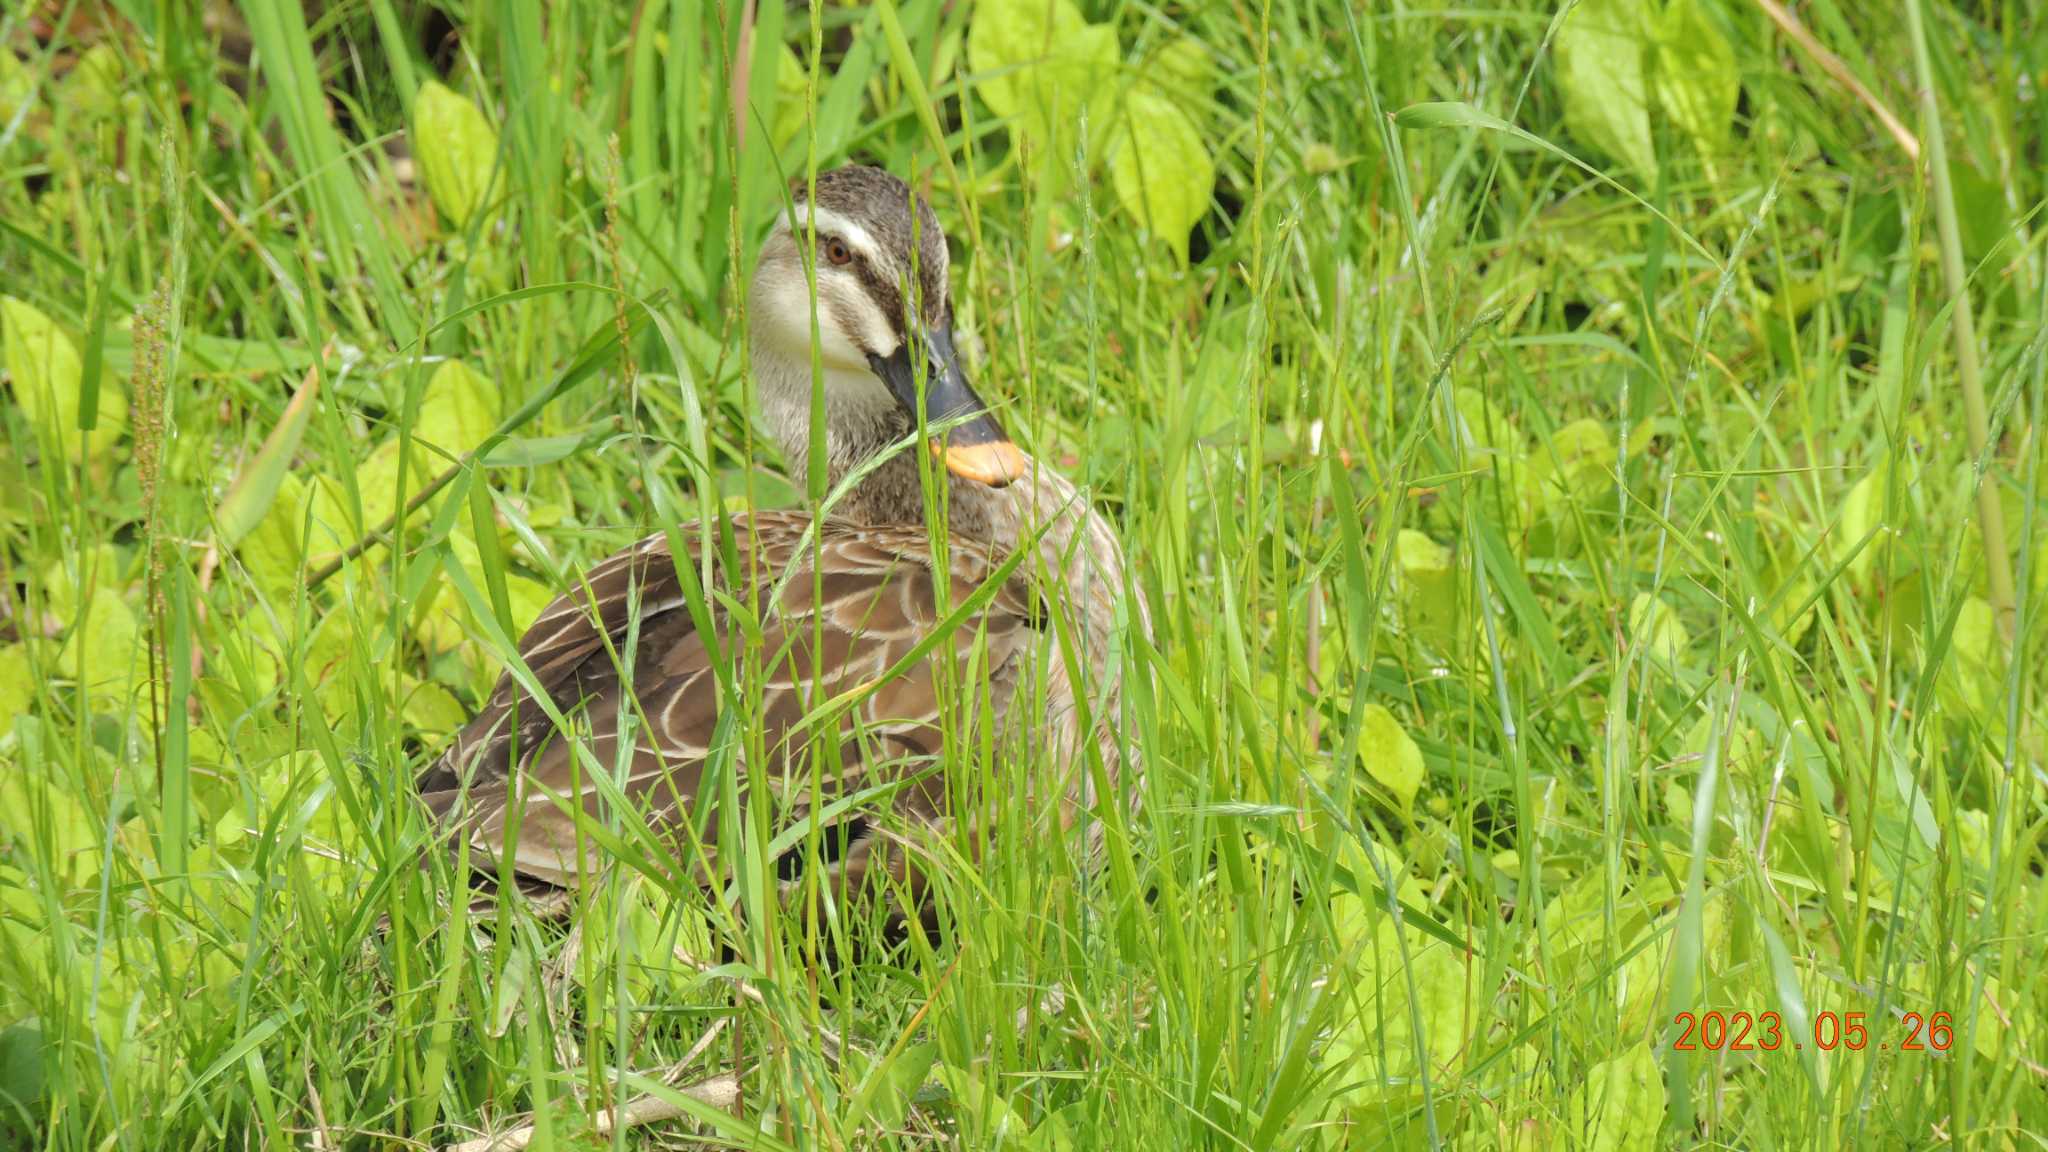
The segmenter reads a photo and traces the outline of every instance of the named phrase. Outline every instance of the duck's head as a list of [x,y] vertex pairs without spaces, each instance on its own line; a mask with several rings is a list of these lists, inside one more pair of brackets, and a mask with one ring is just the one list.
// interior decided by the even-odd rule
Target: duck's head
[[879,168],[852,166],[817,175],[814,195],[801,181],[793,191],[793,206],[777,223],[763,244],[748,303],[753,356],[767,402],[794,412],[809,407],[814,315],[806,252],[815,268],[816,350],[825,392],[828,431],[844,437],[915,425],[921,388],[927,425],[952,425],[934,435],[931,447],[953,475],[991,487],[1002,487],[1023,474],[1026,461],[967,380],[953,341],[946,240],[932,208],[900,179]]

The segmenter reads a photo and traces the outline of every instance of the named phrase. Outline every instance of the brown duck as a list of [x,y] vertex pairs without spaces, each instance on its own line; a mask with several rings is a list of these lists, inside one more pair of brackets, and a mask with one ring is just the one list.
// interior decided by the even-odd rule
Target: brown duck
[[[1121,731],[1120,627],[1149,628],[1143,600],[1126,581],[1123,553],[1110,527],[1070,482],[1017,449],[968,382],[952,337],[946,242],[932,209],[892,174],[854,166],[819,175],[764,241],[749,298],[750,349],[763,413],[801,487],[810,459],[814,303],[805,265],[815,266],[816,349],[824,400],[827,515],[763,511],[731,520],[732,548],[703,565],[701,525],[680,526],[689,580],[709,568],[705,619],[695,615],[665,533],[604,560],[543,612],[518,645],[526,674],[508,668],[481,710],[418,780],[428,809],[469,843],[475,868],[533,889],[568,889],[597,874],[613,855],[598,835],[607,803],[631,805],[644,819],[660,865],[710,884],[734,874],[717,859],[731,823],[715,806],[765,787],[775,833],[803,829],[774,870],[787,883],[797,858],[826,860],[844,892],[882,881],[895,899],[922,902],[921,846],[998,807],[1068,830],[1086,820],[1089,855],[1100,848],[1096,782],[1131,794],[1139,766]],[[919,396],[944,492],[945,539],[931,539],[917,446]],[[995,779],[1024,798],[962,794],[959,761],[993,749]],[[756,747],[720,718],[735,707],[757,716],[762,737]],[[816,857],[801,847],[813,830],[823,835]]]

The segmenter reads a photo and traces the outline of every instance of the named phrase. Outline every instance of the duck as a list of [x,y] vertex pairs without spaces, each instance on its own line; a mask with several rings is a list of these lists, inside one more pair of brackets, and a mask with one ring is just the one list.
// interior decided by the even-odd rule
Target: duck
[[[829,498],[823,512],[760,510],[731,515],[729,526],[682,523],[604,559],[540,612],[483,704],[417,778],[418,795],[448,845],[466,844],[474,881],[563,896],[617,863],[617,840],[598,835],[608,805],[630,805],[647,833],[633,851],[711,891],[731,882],[735,814],[716,811],[764,790],[773,834],[793,843],[771,865],[784,892],[816,864],[839,894],[880,893],[901,914],[930,915],[932,837],[1043,833],[992,827],[999,813],[1025,813],[1068,834],[1081,826],[1080,858],[1101,859],[1106,801],[1133,815],[1142,758],[1125,732],[1125,631],[1150,636],[1150,619],[1113,526],[1074,482],[1020,449],[970,381],[954,334],[949,250],[935,210],[905,182],[882,168],[851,165],[796,183],[761,245],[747,295],[746,328],[757,404],[800,492],[820,461]],[[812,452],[814,364],[823,398],[823,452]],[[960,771],[960,758],[993,754],[993,774]],[[1022,796],[967,795],[981,778]],[[737,735],[758,723],[759,744]]]

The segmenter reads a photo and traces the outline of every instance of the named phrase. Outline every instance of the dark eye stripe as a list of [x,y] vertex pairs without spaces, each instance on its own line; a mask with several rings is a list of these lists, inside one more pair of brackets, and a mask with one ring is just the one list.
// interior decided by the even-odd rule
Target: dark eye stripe
[[892,279],[881,274],[856,250],[852,260],[846,267],[853,272],[872,301],[892,320],[900,322],[903,305],[900,290]]

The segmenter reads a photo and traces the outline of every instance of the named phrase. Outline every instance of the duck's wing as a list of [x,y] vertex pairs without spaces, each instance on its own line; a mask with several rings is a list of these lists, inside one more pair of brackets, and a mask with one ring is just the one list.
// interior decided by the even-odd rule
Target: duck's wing
[[[882,813],[934,819],[947,811],[937,760],[944,731],[981,733],[1001,728],[1039,615],[1023,578],[1005,580],[980,611],[918,653],[943,622],[930,546],[922,529],[864,528],[828,519],[811,542],[801,515],[763,514],[734,522],[739,563],[719,574],[710,612],[715,638],[697,629],[665,538],[653,537],[591,569],[582,587],[548,605],[519,645],[520,656],[552,708],[544,707],[508,670],[483,708],[419,780],[420,794],[437,817],[464,831],[477,867],[493,872],[501,860],[527,879],[567,886],[602,862],[604,827],[629,829],[619,840],[702,881],[711,880],[724,820],[715,806],[766,787],[778,832],[818,809],[838,833],[826,846],[850,883],[858,881]],[[955,543],[947,552],[948,605],[961,605],[998,572],[1000,558],[977,546]],[[873,803],[832,808],[833,800],[877,788]],[[723,692],[714,666],[721,659],[734,674]],[[631,810],[610,823],[607,798]]]

